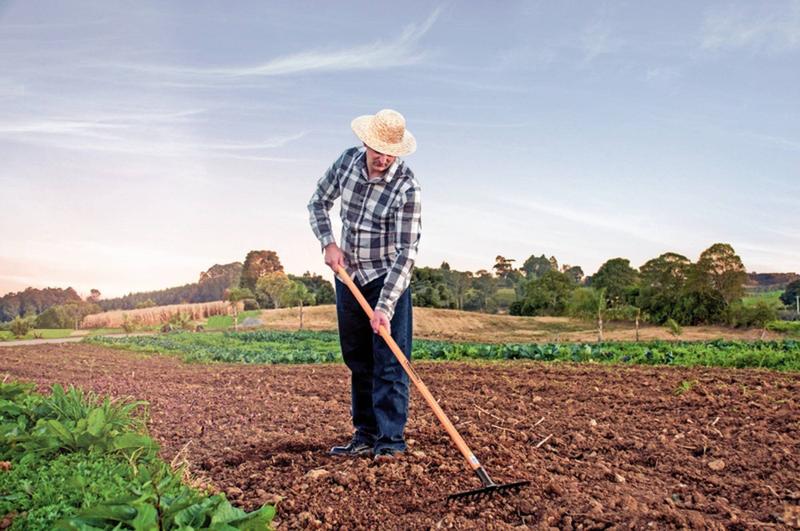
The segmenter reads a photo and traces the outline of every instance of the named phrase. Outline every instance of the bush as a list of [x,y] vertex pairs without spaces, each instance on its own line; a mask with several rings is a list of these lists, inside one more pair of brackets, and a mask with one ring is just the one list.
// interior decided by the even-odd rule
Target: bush
[[135,318],[130,318],[128,314],[123,313],[122,317],[123,317],[122,321],[121,326],[124,332],[128,334],[140,329],[142,325],[141,320],[138,316],[133,317]]
[[667,330],[674,336],[679,336],[683,334],[683,330],[680,324],[671,318],[667,320],[666,325]]
[[9,328],[13,335],[18,338],[24,337],[32,329],[30,319],[17,317],[10,324]]
[[775,321],[778,317],[778,309],[764,301],[759,301],[753,306],[745,306],[741,303],[735,303],[727,308],[727,323],[731,326],[739,328],[746,328],[751,327],[764,328],[767,323],[771,321]]
[[243,309],[244,311],[248,311],[259,310],[260,308],[259,304],[258,303],[255,299],[245,299],[241,302],[243,302]]

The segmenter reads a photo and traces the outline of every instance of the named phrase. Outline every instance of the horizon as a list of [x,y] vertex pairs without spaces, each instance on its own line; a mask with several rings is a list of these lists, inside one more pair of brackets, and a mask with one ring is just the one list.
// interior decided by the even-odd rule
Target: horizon
[[[796,221],[800,159],[800,2],[678,2],[663,6],[612,2],[585,7],[514,2],[495,6],[416,2],[401,5],[355,2],[343,6],[245,2],[234,11],[221,4],[136,2],[122,10],[98,1],[0,4],[0,222],[0,295],[41,287],[72,287],[82,295],[95,287],[107,298],[193,283],[205,266],[243,261],[248,249],[273,249],[287,271],[316,273],[331,279],[309,225],[306,204],[318,179],[343,150],[358,143],[349,126],[351,118],[390,107],[404,114],[419,151],[405,159],[422,184],[423,228],[417,267],[438,267],[443,260],[459,271],[491,270],[496,255],[514,258],[519,266],[530,254],[552,256],[589,274],[611,257],[627,258],[635,268],[665,252],[678,252],[693,261],[716,241],[731,244],[750,273],[800,271],[800,225]],[[330,212],[338,242],[340,230],[337,203]]]

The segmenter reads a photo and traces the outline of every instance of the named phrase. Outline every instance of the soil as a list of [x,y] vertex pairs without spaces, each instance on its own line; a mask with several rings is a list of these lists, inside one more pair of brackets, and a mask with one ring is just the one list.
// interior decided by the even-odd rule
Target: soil
[[756,370],[696,369],[531,363],[417,363],[416,369],[495,481],[531,480],[531,485],[516,496],[447,505],[443,501],[448,494],[479,487],[479,483],[419,395],[413,392],[406,435],[410,450],[395,462],[378,464],[365,457],[351,459],[328,457],[326,449],[349,440],[349,373],[344,365],[257,366],[229,365],[187,365],[173,357],[144,355],[81,344],[9,347],[0,351],[0,375],[36,382],[43,392],[53,383],[72,384],[104,394],[133,397],[149,401],[149,427],[167,460],[188,463],[195,481],[207,481],[245,510],[277,501],[276,527],[286,529],[534,528],[585,529],[673,528],[742,529],[786,528],[800,524],[800,375]]

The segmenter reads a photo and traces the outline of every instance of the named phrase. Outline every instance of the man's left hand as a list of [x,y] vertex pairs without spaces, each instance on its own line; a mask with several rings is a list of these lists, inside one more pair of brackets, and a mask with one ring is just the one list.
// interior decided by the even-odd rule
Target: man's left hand
[[390,322],[387,316],[383,312],[379,310],[374,310],[372,320],[371,318],[370,324],[374,332],[378,334],[381,326],[385,327],[387,331],[391,334]]

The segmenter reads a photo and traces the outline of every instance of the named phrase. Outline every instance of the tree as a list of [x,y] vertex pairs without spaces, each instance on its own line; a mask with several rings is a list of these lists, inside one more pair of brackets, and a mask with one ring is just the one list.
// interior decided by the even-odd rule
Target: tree
[[99,302],[99,301],[101,297],[101,292],[98,290],[94,288],[93,287],[90,291],[90,295],[86,298],[86,302],[95,303]]
[[255,291],[258,280],[268,273],[283,272],[283,267],[280,262],[278,255],[274,251],[266,250],[251,250],[246,257],[241,274],[240,287],[249,289]]
[[259,278],[256,285],[257,291],[264,294],[272,303],[275,309],[279,308],[280,302],[285,292],[291,288],[291,282],[285,273],[281,271],[276,271],[267,273]]
[[245,300],[254,298],[252,291],[246,288],[231,288],[225,292],[225,298],[230,304],[232,309],[233,315],[234,330],[238,332],[238,319],[239,303]]
[[522,305],[514,305],[514,311],[522,315],[564,315],[570,294],[576,287],[565,274],[550,269],[541,278],[528,281],[525,286]]
[[744,294],[744,285],[747,280],[747,274],[741,259],[735,252],[731,245],[722,243],[716,243],[701,253],[700,257],[695,267],[695,274],[693,280],[696,287],[709,287],[719,292],[727,304],[741,299]]
[[675,310],[686,289],[687,280],[692,269],[692,265],[688,258],[676,253],[668,252],[648,261],[640,267],[640,289],[637,303],[649,320],[658,324],[664,324],[669,319],[675,317]]
[[786,306],[796,306],[796,297],[800,295],[800,279],[792,282],[787,285],[785,291],[781,294],[780,299]]
[[505,279],[512,270],[513,272],[513,264],[511,263],[516,260],[511,259],[498,255],[495,260],[495,264],[493,268],[497,277]]
[[605,262],[592,277],[591,282],[592,287],[598,289],[605,288],[607,300],[611,306],[619,306],[625,304],[631,291],[635,286],[638,280],[638,274],[636,270],[631,267],[628,259],[620,258],[614,258]]
[[301,276],[288,275],[290,280],[300,282],[304,284],[315,300],[310,304],[335,304],[335,292],[333,286],[330,282],[320,275],[307,271]]
[[525,261],[521,269],[525,272],[527,278],[532,279],[540,278],[545,272],[551,270],[551,263],[543,254],[537,258],[534,254],[530,256]]
[[21,318],[18,316],[14,318],[14,319],[9,326],[9,329],[16,338],[21,338],[28,334],[31,328],[31,324],[29,319],[25,318]]
[[452,270],[445,261],[442,266],[447,265],[447,267],[442,267],[442,277],[451,295],[456,309],[463,310],[466,291],[470,288],[472,281],[472,273]]
[[281,300],[281,305],[288,307],[293,307],[299,304],[300,310],[299,316],[300,318],[299,330],[303,330],[304,323],[303,318],[303,309],[305,304],[314,304],[314,296],[302,282],[296,281],[290,281],[289,287],[282,292],[280,296]]
[[562,266],[562,272],[574,282],[579,285],[583,281],[584,273],[580,266],[571,266],[566,264]]
[[570,316],[586,320],[596,320],[598,327],[598,341],[603,341],[603,325],[606,308],[606,302],[605,287],[598,290],[591,288],[577,288],[571,294],[567,306],[567,312]]

